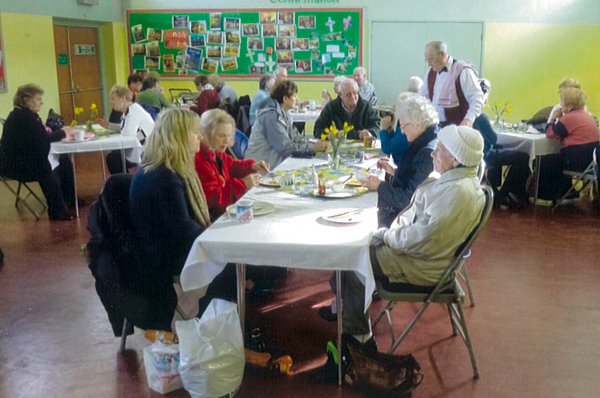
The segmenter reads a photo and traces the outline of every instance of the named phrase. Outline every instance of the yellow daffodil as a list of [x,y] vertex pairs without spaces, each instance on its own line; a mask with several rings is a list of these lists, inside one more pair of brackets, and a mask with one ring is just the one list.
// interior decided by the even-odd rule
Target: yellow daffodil
[[505,113],[509,114],[513,111],[510,109],[509,109],[505,111],[507,112]]
[[95,110],[97,109],[97,105],[94,103],[92,103],[90,107],[90,110]]
[[75,115],[79,115],[79,114],[83,113],[84,109],[79,107],[75,107],[74,111]]
[[502,106],[502,104],[501,103],[497,103],[496,107],[497,105],[497,108],[501,108]]
[[321,139],[323,140],[327,138],[327,135],[325,134],[321,134]]
[[489,108],[486,104],[484,107],[484,110],[488,110]]
[[73,127],[77,125],[77,121],[75,120],[73,120],[70,124],[71,127]]
[[324,180],[327,176],[326,172],[322,171],[321,171],[317,173],[318,177],[320,180]]

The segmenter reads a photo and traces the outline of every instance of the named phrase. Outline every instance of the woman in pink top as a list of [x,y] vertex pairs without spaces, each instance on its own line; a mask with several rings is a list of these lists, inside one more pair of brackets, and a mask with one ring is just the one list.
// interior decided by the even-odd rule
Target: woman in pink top
[[581,90],[574,88],[566,88],[561,91],[561,107],[555,111],[551,116],[551,123],[547,124],[546,133],[547,139],[561,139],[561,153],[565,162],[564,166],[566,170],[582,171],[587,167],[592,160],[592,154],[594,150],[598,145],[599,139],[599,131],[595,121],[589,113],[584,110],[585,104],[585,95]]

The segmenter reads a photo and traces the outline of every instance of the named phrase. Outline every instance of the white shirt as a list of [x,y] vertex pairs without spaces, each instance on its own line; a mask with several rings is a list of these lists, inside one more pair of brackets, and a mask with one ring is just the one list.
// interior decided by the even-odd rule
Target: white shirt
[[[474,72],[469,68],[465,68],[460,75],[460,82],[463,93],[469,104],[469,109],[464,117],[472,122],[482,113],[484,104],[483,99],[483,93]],[[446,118],[444,108],[438,105],[438,100],[445,82],[448,75],[447,70],[437,74],[434,86],[433,93],[432,103],[438,113],[441,122],[445,122]],[[429,98],[428,93],[428,83],[429,69],[423,78],[424,83],[419,92],[420,95]],[[446,67],[449,71],[453,62],[453,58],[449,55]]]
[[[122,122],[121,133],[124,136],[136,136],[140,140],[150,135],[154,127],[154,121],[148,112],[146,112],[138,103],[132,103],[129,107],[126,116],[124,113]],[[138,131],[144,132],[139,134]]]

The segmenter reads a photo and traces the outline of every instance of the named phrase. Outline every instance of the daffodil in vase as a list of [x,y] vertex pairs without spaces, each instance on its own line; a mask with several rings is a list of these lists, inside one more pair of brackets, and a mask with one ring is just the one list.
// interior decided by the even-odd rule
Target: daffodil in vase
[[345,122],[342,129],[339,131],[333,122],[330,127],[324,130],[326,134],[321,134],[321,139],[328,139],[330,143],[331,152],[329,163],[331,168],[337,170],[341,165],[340,146],[346,141],[346,137],[349,131],[353,130],[353,126],[349,126],[347,122]]
[[[98,114],[97,104],[93,103],[92,103],[90,107],[90,111],[89,116],[85,123],[85,132],[87,132],[91,133],[95,132],[93,125],[94,121]],[[75,115],[79,115],[84,113],[84,108],[79,107],[75,107],[74,111]],[[77,121],[73,121],[74,124]]]
[[484,110],[491,109],[494,114],[494,121],[493,126],[498,129],[502,126],[500,121],[501,117],[504,113],[509,114],[512,112],[513,105],[507,100],[504,104],[499,102],[497,103],[492,103],[492,105],[485,105]]

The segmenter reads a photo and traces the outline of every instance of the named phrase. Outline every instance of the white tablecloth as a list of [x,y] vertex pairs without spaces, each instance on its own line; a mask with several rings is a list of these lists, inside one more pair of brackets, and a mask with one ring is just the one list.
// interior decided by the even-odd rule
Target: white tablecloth
[[125,155],[128,160],[134,163],[139,163],[141,158],[142,150],[142,146],[136,136],[127,136],[117,135],[112,137],[95,139],[83,142],[55,142],[51,144],[49,155],[49,161],[54,169],[58,164],[58,159],[59,155],[64,154],[115,150],[126,149]]
[[559,153],[560,147],[560,141],[546,138],[545,134],[514,133],[512,132],[500,132],[496,134],[498,138],[497,143],[505,149],[519,151],[528,153],[530,157],[530,165],[537,156],[540,156]]
[[[302,198],[276,189],[257,187],[249,191],[244,197],[256,201],[265,201],[275,205],[275,210],[270,214],[255,217],[250,223],[242,224],[237,222],[234,217],[225,214],[195,240],[181,275],[181,282],[184,290],[200,288],[210,283],[221,271],[227,263],[241,263],[309,269],[330,270],[353,270],[358,272],[366,287],[365,305],[369,304],[374,285],[369,256],[369,243],[372,232],[377,229],[376,203],[377,195],[374,191],[352,198],[340,200],[315,198]],[[335,214],[351,208],[364,208],[362,215],[363,221],[357,224],[336,224],[323,220],[321,216]]]
[[322,110],[316,110],[312,111],[307,111],[302,113],[296,112],[289,112],[289,114],[294,122],[305,122],[316,121],[320,115],[321,111]]

